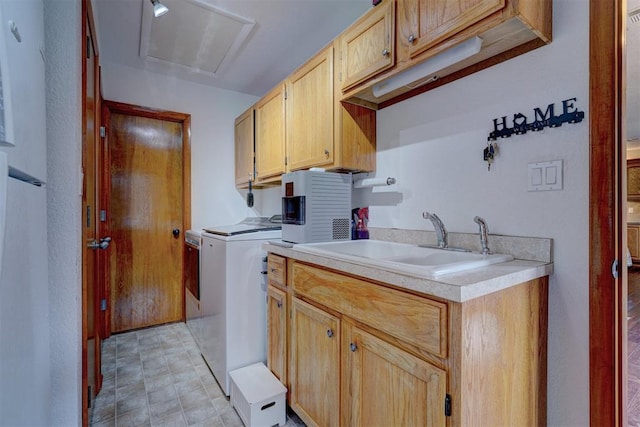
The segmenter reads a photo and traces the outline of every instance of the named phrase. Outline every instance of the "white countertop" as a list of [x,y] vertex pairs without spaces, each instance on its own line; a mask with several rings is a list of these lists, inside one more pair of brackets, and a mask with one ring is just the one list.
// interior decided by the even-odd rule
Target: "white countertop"
[[269,252],[289,258],[318,265],[323,267],[377,281],[387,283],[401,289],[405,289],[456,302],[463,302],[531,280],[553,274],[553,263],[517,259],[502,263],[451,274],[444,275],[435,280],[426,279],[387,271],[359,264],[296,251],[295,247],[287,248],[271,244],[265,243],[262,248]]

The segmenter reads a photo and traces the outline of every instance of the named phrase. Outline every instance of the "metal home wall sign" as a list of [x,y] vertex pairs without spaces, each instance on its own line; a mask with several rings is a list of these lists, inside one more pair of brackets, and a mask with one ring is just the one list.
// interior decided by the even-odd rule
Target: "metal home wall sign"
[[584,112],[578,110],[575,106],[576,98],[572,98],[561,101],[562,113],[556,116],[555,103],[548,104],[544,111],[540,108],[534,108],[533,113],[533,121],[529,122],[531,118],[521,113],[514,113],[510,124],[505,116],[499,118],[493,119],[494,129],[488,136],[488,141],[494,141],[498,138],[506,138],[510,137],[514,134],[519,135],[525,134],[529,131],[537,132],[542,130],[546,127],[558,127],[565,123],[578,123],[582,121],[584,117]]

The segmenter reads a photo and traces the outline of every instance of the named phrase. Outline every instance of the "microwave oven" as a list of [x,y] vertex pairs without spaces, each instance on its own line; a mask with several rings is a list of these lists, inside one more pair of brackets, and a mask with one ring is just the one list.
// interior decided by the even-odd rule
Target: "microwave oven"
[[305,170],[288,173],[282,176],[282,240],[293,243],[310,243],[340,240],[349,240],[351,236],[351,175],[337,173]]

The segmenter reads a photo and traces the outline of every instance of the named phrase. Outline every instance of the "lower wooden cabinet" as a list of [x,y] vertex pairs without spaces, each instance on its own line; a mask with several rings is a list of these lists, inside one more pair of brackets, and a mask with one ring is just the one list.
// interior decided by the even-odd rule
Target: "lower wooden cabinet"
[[[288,377],[288,403],[308,426],[446,426],[513,425],[542,426],[546,424],[546,364],[548,276],[529,281],[461,303],[432,298],[288,258],[285,263],[287,291],[270,288],[269,297],[269,363],[276,375],[283,369]],[[282,319],[278,302],[289,301],[290,317]],[[289,350],[283,350],[281,336],[284,329]],[[268,274],[279,276],[279,269],[275,268]]]
[[290,404],[293,410],[310,426],[338,426],[340,413],[340,319],[318,308],[304,302],[294,297],[292,307],[292,328],[290,378],[291,391]]
[[269,284],[267,291],[267,334],[268,338],[267,355],[267,366],[282,383],[288,385],[287,370],[286,364],[287,360],[286,356],[287,334],[287,315],[288,311],[287,296],[285,292]]
[[367,332],[348,322],[344,322],[342,332],[342,426],[444,426],[446,422],[444,408],[447,386],[447,375],[445,371]]
[[627,236],[628,240],[627,244],[633,263],[637,263],[640,262],[640,225],[632,224],[628,224],[627,229]]

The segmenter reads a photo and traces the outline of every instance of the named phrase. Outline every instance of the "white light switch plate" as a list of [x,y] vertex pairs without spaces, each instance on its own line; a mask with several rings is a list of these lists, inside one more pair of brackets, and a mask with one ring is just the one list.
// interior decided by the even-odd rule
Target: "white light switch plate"
[[543,191],[562,190],[563,186],[563,160],[550,161],[533,163],[528,164],[528,191]]

